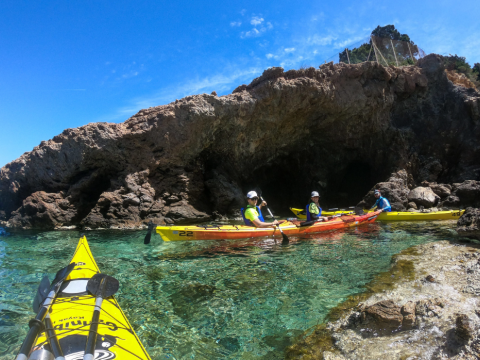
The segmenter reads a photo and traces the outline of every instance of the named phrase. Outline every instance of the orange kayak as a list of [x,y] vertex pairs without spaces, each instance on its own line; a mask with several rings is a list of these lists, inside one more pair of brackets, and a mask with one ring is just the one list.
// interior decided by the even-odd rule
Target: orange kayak
[[[242,225],[198,225],[196,226],[160,226],[156,227],[156,231],[161,237],[165,241],[194,240],[213,240],[236,239],[281,235],[278,228],[259,228]],[[311,223],[306,225],[299,221],[289,221],[280,225],[281,229],[286,235],[299,236],[303,234],[309,234],[322,232],[357,226],[374,222],[381,211],[377,211],[363,215],[343,215],[338,217],[334,217],[327,221]]]

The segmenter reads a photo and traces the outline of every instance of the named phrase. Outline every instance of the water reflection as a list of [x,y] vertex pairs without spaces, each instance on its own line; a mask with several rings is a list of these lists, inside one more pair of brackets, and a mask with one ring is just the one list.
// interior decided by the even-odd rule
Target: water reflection
[[[455,238],[454,222],[431,222],[427,223],[376,223],[366,226],[329,233],[290,238],[290,245],[284,246],[270,238],[220,241],[160,242],[157,236],[153,236],[151,246],[142,245],[145,232],[131,231],[91,231],[86,234],[97,262],[102,271],[119,279],[121,286],[117,298],[153,359],[254,359],[281,358],[285,347],[290,345],[295,337],[323,320],[329,310],[352,294],[362,291],[362,286],[371,280],[374,275],[389,268],[391,256],[410,246],[427,242]],[[13,232],[9,237],[0,237],[0,359],[11,359],[17,350],[27,330],[27,323],[32,314],[30,309],[36,287],[45,272],[51,276],[71,259],[80,234],[76,231],[64,232]]]

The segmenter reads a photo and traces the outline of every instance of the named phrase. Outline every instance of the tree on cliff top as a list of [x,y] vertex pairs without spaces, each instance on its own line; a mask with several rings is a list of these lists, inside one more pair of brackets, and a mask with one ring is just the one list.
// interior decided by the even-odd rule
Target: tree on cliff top
[[372,31],[371,35],[383,38],[388,38],[392,40],[396,40],[408,42],[413,45],[414,43],[407,34],[400,34],[394,25],[387,25],[383,27],[379,26],[374,30]]
[[[347,55],[347,49],[346,49],[339,53],[339,62],[350,63],[354,64],[364,62],[368,60],[376,60],[376,55],[372,48],[372,40],[352,50],[348,50],[348,58]],[[372,31],[371,35],[381,38],[388,39],[395,41],[401,41],[412,44],[412,49],[416,48],[413,42],[407,34],[402,34],[396,29],[394,25],[387,25],[382,27],[378,26]],[[409,65],[414,63],[410,57],[408,47],[402,46],[402,43],[394,43],[395,50],[398,55],[396,59],[400,59],[399,63],[403,65]],[[396,64],[395,60],[392,52],[392,59],[388,59],[389,63]],[[391,47],[387,41],[387,47]],[[379,50],[383,53],[383,47]],[[384,57],[388,57],[388,55],[384,55]],[[370,58],[368,57],[370,53]]]

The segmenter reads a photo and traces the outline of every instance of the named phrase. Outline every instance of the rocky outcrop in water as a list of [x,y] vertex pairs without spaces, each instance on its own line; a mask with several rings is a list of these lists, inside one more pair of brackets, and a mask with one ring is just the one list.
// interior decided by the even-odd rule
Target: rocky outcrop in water
[[[480,305],[478,301],[480,294],[480,254],[478,245],[471,244],[467,246],[443,241],[417,246],[394,258],[392,270],[382,275],[377,281],[380,286],[379,291],[371,294],[360,304],[354,301],[355,296],[346,301],[347,306],[339,319],[306,331],[306,337],[300,337],[298,342],[286,350],[286,359],[312,359],[316,358],[333,359],[448,359],[463,360],[480,358]],[[411,272],[398,273],[398,265],[403,262],[413,264]],[[387,286],[386,279],[392,279],[394,286]]]
[[457,223],[457,231],[460,235],[473,238],[480,240],[480,209],[476,208],[467,208],[465,212],[459,219]]
[[[480,126],[480,94],[474,90],[455,85],[447,79],[441,59],[434,54],[418,61],[418,66],[400,67],[385,67],[372,62],[353,65],[328,63],[317,68],[284,71],[280,68],[270,68],[250,84],[239,86],[231,95],[219,96],[206,94],[190,96],[170,104],[142,110],[122,124],[94,123],[75,129],[68,129],[2,168],[0,172],[0,221],[9,226],[31,228],[55,228],[74,225],[86,228],[137,227],[151,220],[157,223],[182,223],[203,221],[214,217],[239,215],[239,208],[245,204],[243,194],[255,187],[260,187],[272,208],[287,210],[289,206],[303,206],[312,190],[321,191],[323,206],[342,206],[362,197],[372,185],[386,179],[390,173],[405,169],[408,189],[423,181],[449,183],[480,178]],[[406,208],[406,188],[395,192],[395,207]],[[457,191],[444,205],[455,204]]]

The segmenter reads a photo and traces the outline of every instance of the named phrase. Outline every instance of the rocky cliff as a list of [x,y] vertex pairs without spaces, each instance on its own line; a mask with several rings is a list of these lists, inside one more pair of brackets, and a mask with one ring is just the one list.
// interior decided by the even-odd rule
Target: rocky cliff
[[121,124],[95,123],[75,129],[68,129],[2,168],[0,172],[0,219],[14,227],[51,228],[74,225],[95,228],[139,226],[151,219],[158,223],[177,223],[201,221],[220,216],[237,216],[247,190],[260,186],[273,209],[287,209],[290,205],[303,206],[311,189],[320,191],[324,205],[350,205],[359,201],[372,185],[385,179],[394,171],[405,169],[412,182],[457,182],[480,179],[480,94],[474,90],[455,85],[447,79],[441,59],[435,55],[429,55],[412,67],[385,67],[372,62],[353,65],[328,63],[317,68],[285,71],[280,68],[268,69],[250,84],[240,86],[229,95],[221,96],[203,94],[186,97],[173,103],[143,110]]

